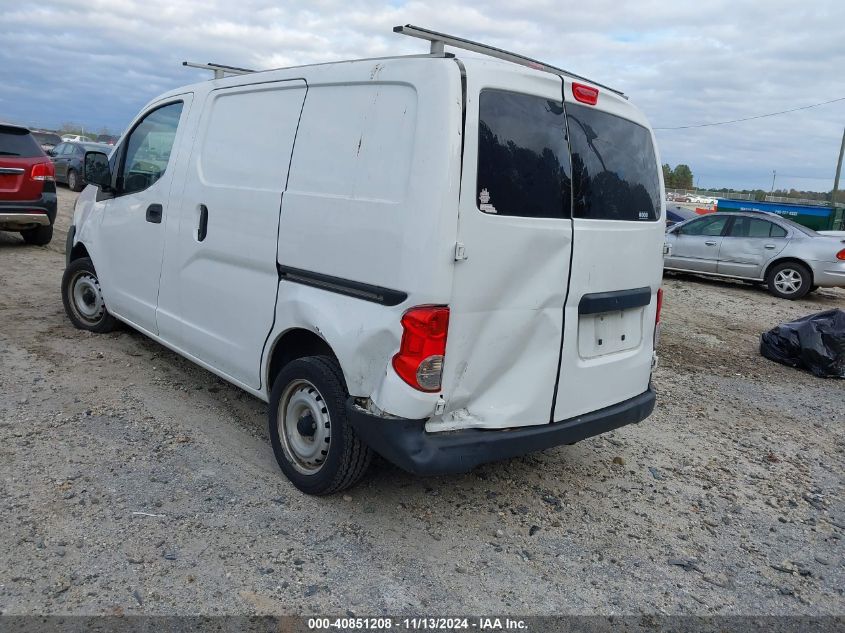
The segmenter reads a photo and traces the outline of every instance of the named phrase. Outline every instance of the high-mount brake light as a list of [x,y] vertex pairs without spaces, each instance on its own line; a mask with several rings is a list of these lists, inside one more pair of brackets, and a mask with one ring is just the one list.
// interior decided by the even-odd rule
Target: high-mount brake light
[[440,390],[449,319],[449,308],[444,306],[423,306],[408,310],[402,317],[403,334],[399,351],[393,358],[393,366],[398,375],[409,385],[420,391],[433,392]]
[[30,178],[35,181],[54,181],[55,169],[52,161],[42,163],[38,163],[32,166],[31,171]]
[[598,100],[599,92],[598,88],[575,82],[572,82],[572,89],[573,95],[577,101],[590,105],[596,105]]

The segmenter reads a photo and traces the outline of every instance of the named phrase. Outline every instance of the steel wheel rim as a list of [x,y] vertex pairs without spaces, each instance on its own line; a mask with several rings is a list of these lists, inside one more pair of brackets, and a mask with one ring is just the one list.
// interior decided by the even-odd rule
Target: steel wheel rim
[[97,277],[88,272],[83,271],[76,274],[70,282],[70,303],[76,316],[83,322],[93,325],[98,323],[102,318],[105,312],[105,306]]
[[320,393],[313,384],[301,378],[287,385],[280,398],[277,415],[277,426],[282,448],[288,462],[299,472],[306,475],[313,475],[320,471],[327,457],[331,439],[331,421],[325,401]]
[[794,294],[800,289],[803,279],[800,273],[794,269],[787,268],[781,270],[775,275],[774,282],[775,287],[781,292],[785,294]]
[[74,189],[76,186],[76,179],[77,177],[75,172],[71,171],[68,175],[68,184],[69,188]]

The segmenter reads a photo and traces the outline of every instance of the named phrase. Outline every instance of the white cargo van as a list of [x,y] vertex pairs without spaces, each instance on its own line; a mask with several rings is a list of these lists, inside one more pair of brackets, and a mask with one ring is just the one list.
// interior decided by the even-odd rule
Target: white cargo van
[[[68,316],[78,328],[105,333],[120,320],[268,403],[270,436],[279,466],[298,488],[312,494],[327,494],[353,485],[365,472],[373,451],[414,474],[462,472],[481,463],[574,442],[647,417],[655,404],[650,382],[660,310],[664,213],[660,165],[649,123],[624,95],[556,68],[481,45],[409,26],[397,29],[432,41],[432,54],[326,64],[239,74],[171,91],[154,100],[136,117],[111,155],[86,153],[87,188],[79,198],[69,236],[62,294]],[[443,52],[443,43],[509,60],[459,57]]]

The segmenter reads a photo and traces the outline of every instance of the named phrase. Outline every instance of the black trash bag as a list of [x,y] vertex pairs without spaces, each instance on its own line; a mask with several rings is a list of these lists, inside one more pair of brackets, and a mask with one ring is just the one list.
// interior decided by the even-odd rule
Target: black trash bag
[[845,378],[845,311],[837,308],[813,314],[776,327],[761,336],[760,352],[765,358],[793,367],[800,367],[808,370],[818,377],[832,377]]

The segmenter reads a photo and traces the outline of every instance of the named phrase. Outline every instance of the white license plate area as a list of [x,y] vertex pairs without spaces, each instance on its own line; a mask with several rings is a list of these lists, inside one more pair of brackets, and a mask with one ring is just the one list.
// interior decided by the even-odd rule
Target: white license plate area
[[589,359],[639,348],[642,341],[642,322],[644,311],[643,307],[625,310],[584,315],[579,316],[579,357]]

